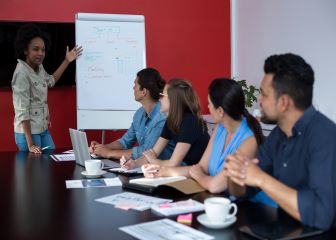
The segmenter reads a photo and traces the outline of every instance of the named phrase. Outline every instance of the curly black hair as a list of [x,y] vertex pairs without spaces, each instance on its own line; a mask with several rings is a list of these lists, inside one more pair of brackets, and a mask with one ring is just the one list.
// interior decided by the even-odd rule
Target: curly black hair
[[24,25],[18,30],[15,41],[15,53],[16,57],[22,60],[26,59],[24,52],[27,48],[31,40],[37,37],[43,39],[45,45],[45,49],[46,55],[47,55],[49,48],[50,50],[51,42],[49,36],[39,28],[36,24],[30,23]]

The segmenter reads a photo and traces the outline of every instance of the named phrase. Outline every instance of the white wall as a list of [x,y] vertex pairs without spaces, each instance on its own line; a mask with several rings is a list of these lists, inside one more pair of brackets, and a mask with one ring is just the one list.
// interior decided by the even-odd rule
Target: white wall
[[300,55],[311,65],[315,72],[314,98],[313,100],[315,107],[336,122],[335,92],[336,88],[335,70],[336,70],[336,0],[232,0],[232,24],[232,76],[238,79],[247,79],[248,83],[259,86],[263,73],[263,67],[264,61],[269,55],[290,52]]

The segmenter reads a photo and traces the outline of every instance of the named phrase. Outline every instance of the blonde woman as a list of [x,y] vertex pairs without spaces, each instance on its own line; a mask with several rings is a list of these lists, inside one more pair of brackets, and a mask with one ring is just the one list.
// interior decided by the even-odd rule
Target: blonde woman
[[[168,114],[166,122],[160,137],[152,149],[145,151],[142,157],[135,160],[122,158],[120,162],[123,167],[128,169],[141,166],[147,163],[151,163],[162,166],[172,166],[189,165],[197,164],[203,154],[209,140],[206,124],[201,116],[201,111],[199,99],[191,84],[187,81],[182,79],[171,79],[165,86],[160,98],[161,106],[160,111]],[[159,159],[157,158],[171,139],[177,144],[170,159]]]

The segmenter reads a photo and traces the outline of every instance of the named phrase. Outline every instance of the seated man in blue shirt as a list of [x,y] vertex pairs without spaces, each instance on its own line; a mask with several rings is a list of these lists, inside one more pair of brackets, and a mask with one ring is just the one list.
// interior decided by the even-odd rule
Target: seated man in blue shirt
[[230,193],[237,196],[246,195],[250,196],[258,191],[262,190],[290,215],[303,224],[328,230],[335,223],[336,185],[336,125],[312,106],[312,101],[314,77],[314,73],[310,65],[305,62],[301,57],[291,54],[284,54],[270,56],[265,62],[264,69],[265,75],[261,83],[261,95],[259,99],[263,116],[261,121],[278,125],[271,133],[259,150],[256,159],[248,159],[239,153],[227,158],[226,169],[230,180],[229,187]]
[[[147,68],[138,72],[133,86],[135,100],[139,102],[142,106],[135,113],[133,117],[133,121],[131,126],[121,138],[108,144],[104,145],[92,140],[90,147],[90,152],[102,157],[119,159],[123,156],[127,158],[131,158],[136,159],[142,156],[143,151],[151,149],[156,142],[160,135],[166,120],[166,115],[160,112],[159,93],[164,89],[165,82],[158,71],[152,68]],[[169,143],[161,154],[162,158],[170,158],[175,144]]]

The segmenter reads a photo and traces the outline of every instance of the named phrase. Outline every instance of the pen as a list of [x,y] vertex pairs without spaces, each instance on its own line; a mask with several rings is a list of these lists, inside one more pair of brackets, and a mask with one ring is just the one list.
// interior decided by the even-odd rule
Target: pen
[[124,156],[122,156],[122,158],[124,162],[121,164],[124,165],[131,159],[131,157],[127,158]]
[[41,149],[41,150],[45,150],[50,148],[52,146],[46,146]]

